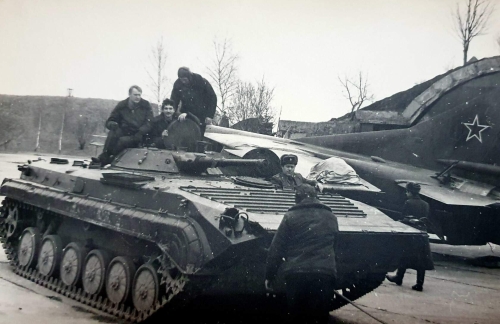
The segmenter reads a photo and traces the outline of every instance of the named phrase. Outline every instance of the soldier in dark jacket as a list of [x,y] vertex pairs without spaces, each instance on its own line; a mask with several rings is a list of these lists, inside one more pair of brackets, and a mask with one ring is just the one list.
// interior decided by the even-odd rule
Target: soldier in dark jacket
[[175,121],[178,116],[176,112],[175,113],[174,103],[172,100],[167,98],[162,103],[162,112],[159,116],[154,117],[151,123],[151,127],[148,133],[150,140],[150,144],[154,144],[154,146],[161,149],[165,149],[163,138],[168,136],[168,131],[167,129],[170,124]]
[[148,131],[150,127],[150,122],[153,118],[153,113],[152,108],[149,102],[141,98],[142,90],[139,86],[134,85],[129,88],[129,98],[119,102],[110,115],[106,123],[106,127],[110,130],[105,142],[102,154],[97,158],[91,158],[95,162],[99,162],[102,166],[108,164],[116,154],[127,148],[136,147],[142,142],[144,136]]
[[[427,221],[429,214],[429,204],[421,199],[419,193],[421,188],[418,183],[410,182],[406,185],[406,191],[407,199],[404,205],[402,215],[411,221],[418,221],[424,223]],[[403,278],[406,271],[406,267],[403,263],[397,270],[396,275],[386,275],[386,279],[391,282],[395,283],[398,285],[402,285]],[[422,291],[425,275],[425,269],[417,269],[417,276],[416,285],[412,286],[412,289],[418,291]]]
[[201,136],[203,137],[207,123],[210,124],[215,114],[217,103],[217,97],[210,83],[198,74],[192,72],[186,67],[181,67],[178,71],[178,78],[174,83],[170,99],[174,100],[174,107],[179,114],[178,120],[183,121],[189,112],[199,119],[200,123]]
[[271,178],[271,182],[275,184],[279,188],[287,190],[292,190],[296,187],[304,183],[316,187],[321,191],[323,187],[317,181],[313,180],[306,179],[300,174],[295,172],[295,168],[298,162],[298,156],[291,154],[284,154],[280,159],[282,171]]
[[337,219],[329,207],[321,203],[318,199],[314,188],[306,184],[302,184],[296,188],[296,205],[290,208],[284,217],[275,235],[270,247],[267,259],[265,288],[272,291],[272,284],[276,277],[280,266],[285,277],[287,301],[291,318],[298,323],[310,322],[315,323],[327,321],[333,293],[336,274],[336,264],[334,247],[338,229]]

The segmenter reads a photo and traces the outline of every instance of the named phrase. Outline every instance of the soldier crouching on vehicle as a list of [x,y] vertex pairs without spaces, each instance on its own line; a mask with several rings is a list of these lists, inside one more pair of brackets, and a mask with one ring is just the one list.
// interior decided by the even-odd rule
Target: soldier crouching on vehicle
[[275,175],[271,178],[271,182],[275,184],[279,188],[287,190],[292,190],[296,187],[304,183],[316,187],[320,191],[322,191],[322,185],[314,180],[310,180],[305,178],[300,174],[295,172],[295,168],[298,162],[298,156],[291,154],[283,154],[280,159],[280,163],[283,171]]
[[335,242],[338,231],[338,220],[329,207],[321,203],[314,188],[305,183],[296,187],[295,199],[296,205],[290,208],[284,216],[271,244],[267,258],[265,287],[268,291],[272,291],[274,281],[281,265],[285,277],[287,302],[291,321],[298,323],[324,323],[328,321],[329,311],[334,292],[334,287],[336,275]]
[[127,148],[137,147],[141,144],[143,137],[148,131],[150,127],[150,123],[153,118],[153,113],[152,108],[149,102],[141,98],[142,90],[139,86],[134,85],[129,88],[129,98],[119,102],[112,112],[106,122],[106,126],[109,130],[104,146],[103,151],[98,158],[92,158],[93,163],[99,163],[103,166],[110,163],[116,154]]
[[190,114],[198,119],[201,133],[201,140],[203,138],[207,124],[211,124],[215,114],[217,105],[217,97],[209,81],[202,77],[201,75],[191,72],[189,68],[185,67],[181,67],[178,71],[178,78],[174,83],[170,98],[174,101],[174,107],[179,113],[178,120],[183,121]]
[[[418,183],[410,182],[406,186],[406,191],[407,199],[404,205],[402,214],[405,218],[402,222],[414,223],[418,222],[424,225],[418,228],[425,231],[425,224],[429,215],[429,204],[421,199],[419,194],[421,187]],[[395,275],[386,275],[386,279],[391,282],[395,283],[398,285],[402,285],[404,275],[407,269],[403,260]],[[422,291],[425,277],[425,268],[422,264],[422,267],[415,269],[417,272],[417,277],[416,284],[412,288],[413,290]]]

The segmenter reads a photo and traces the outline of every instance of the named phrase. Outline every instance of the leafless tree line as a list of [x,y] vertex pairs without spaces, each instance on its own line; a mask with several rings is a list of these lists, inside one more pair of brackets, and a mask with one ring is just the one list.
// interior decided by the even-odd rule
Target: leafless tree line
[[208,74],[219,96],[218,107],[218,113],[226,115],[230,120],[234,124],[249,118],[258,118],[259,122],[266,123],[274,122],[276,113],[272,105],[272,101],[274,97],[274,87],[269,86],[263,78],[255,83],[244,81],[238,78],[237,73],[238,70],[237,65],[239,57],[233,50],[232,43],[228,38],[221,41],[213,40],[213,58],[210,64],[207,68]]
[[273,122],[275,114],[274,110],[271,105],[274,95],[274,88],[269,87],[266,83],[264,78],[255,85],[249,82],[239,81],[236,86],[234,94],[233,106],[227,108],[230,116],[234,119],[232,120],[241,121],[250,118],[258,118],[260,122],[265,123]]

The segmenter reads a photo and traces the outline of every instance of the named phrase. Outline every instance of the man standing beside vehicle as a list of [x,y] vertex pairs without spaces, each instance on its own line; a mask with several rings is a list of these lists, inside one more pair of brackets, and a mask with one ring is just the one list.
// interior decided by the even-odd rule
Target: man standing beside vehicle
[[[402,214],[408,221],[406,222],[416,224],[418,223],[423,224],[422,230],[426,230],[426,225],[424,224],[428,221],[429,211],[429,204],[421,199],[419,194],[421,187],[418,183],[410,182],[406,186],[406,191],[407,199],[404,205]],[[422,292],[426,270],[426,266],[430,269],[434,266],[430,264],[428,265],[423,265],[416,269],[417,275],[416,284],[411,289]],[[395,275],[386,275],[386,279],[391,282],[395,283],[398,285],[402,285],[404,275],[407,269],[404,260],[403,260]]]
[[327,323],[329,311],[333,297],[336,274],[335,243],[338,232],[338,220],[329,207],[321,203],[318,199],[316,191],[311,185],[303,184],[296,187],[295,201],[296,205],[290,208],[284,217],[275,235],[270,247],[267,259],[265,287],[271,291],[280,266],[285,277],[287,302],[290,317],[294,323]]

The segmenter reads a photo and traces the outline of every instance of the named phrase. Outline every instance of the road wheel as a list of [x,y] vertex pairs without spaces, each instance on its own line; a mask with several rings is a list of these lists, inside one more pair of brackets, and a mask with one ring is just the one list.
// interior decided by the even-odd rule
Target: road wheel
[[68,286],[75,286],[80,281],[84,260],[87,253],[86,249],[80,244],[75,242],[70,242],[64,249],[61,261],[60,274],[61,281]]
[[100,294],[103,290],[105,282],[107,267],[108,267],[110,258],[108,253],[101,250],[96,249],[89,252],[85,259],[84,266],[82,274],[82,284],[83,290],[87,293],[92,295],[96,295]]
[[6,233],[7,239],[11,237],[18,231],[19,227],[19,218],[20,220],[19,214],[19,210],[17,206],[15,206],[8,208],[7,215],[7,216],[4,222],[6,225]]
[[38,229],[33,227],[27,227],[23,232],[21,236],[18,251],[18,257],[19,265],[23,267],[33,267],[36,263],[37,258],[40,245],[40,233]]
[[155,306],[159,296],[160,287],[159,282],[159,277],[157,272],[157,268],[150,263],[146,263],[139,268],[136,273],[134,279],[132,291],[132,297],[133,303],[136,309],[140,311],[147,311]]
[[117,304],[126,302],[130,294],[132,283],[133,278],[135,273],[135,266],[129,257],[125,257],[119,256],[114,258],[111,262],[107,272],[106,281],[106,290],[108,298],[112,303]]
[[60,261],[62,253],[62,242],[60,237],[56,235],[47,235],[42,241],[38,259],[38,269],[39,273],[45,276],[49,277],[55,275],[59,268]]

